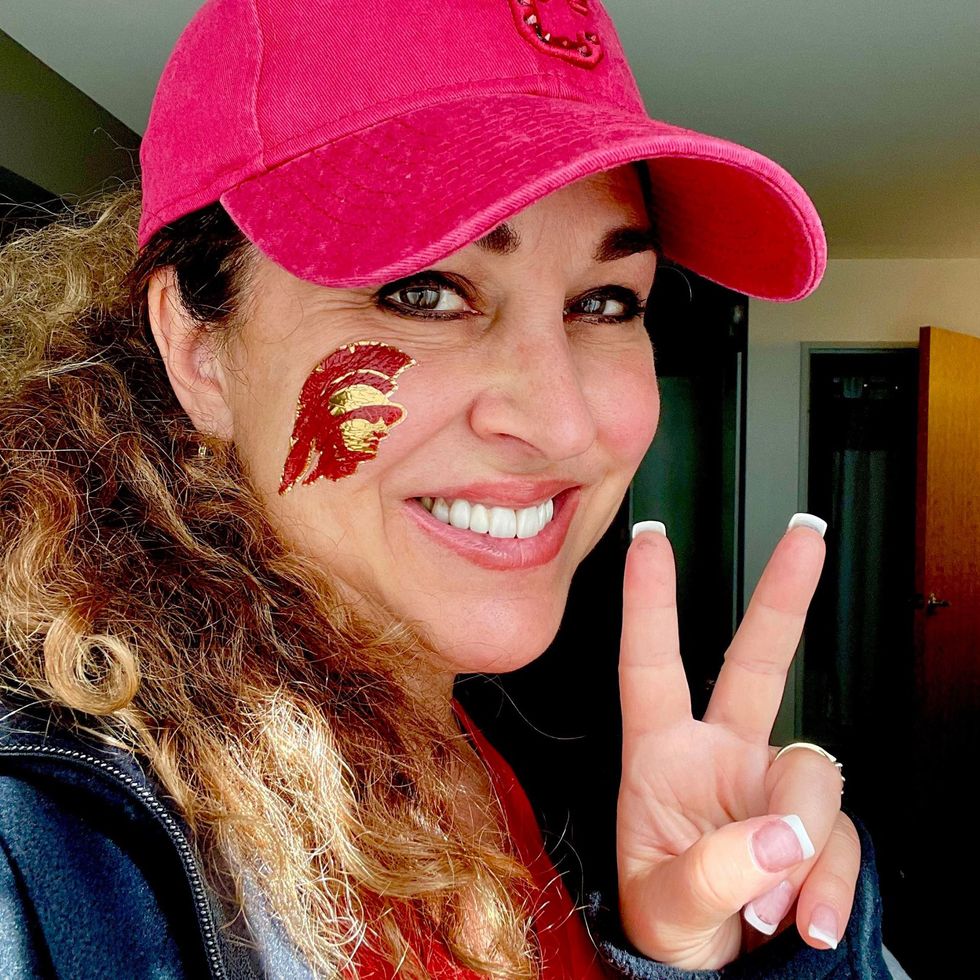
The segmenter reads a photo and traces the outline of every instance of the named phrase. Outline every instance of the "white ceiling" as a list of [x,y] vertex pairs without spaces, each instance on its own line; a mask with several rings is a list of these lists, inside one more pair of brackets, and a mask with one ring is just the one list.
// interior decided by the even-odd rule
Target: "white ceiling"
[[[808,189],[823,214],[834,257],[979,257],[980,245],[980,0],[607,0],[652,115],[746,143],[785,164]],[[0,28],[135,130],[142,132],[155,84],[173,42],[200,3],[193,0],[1,0]]]

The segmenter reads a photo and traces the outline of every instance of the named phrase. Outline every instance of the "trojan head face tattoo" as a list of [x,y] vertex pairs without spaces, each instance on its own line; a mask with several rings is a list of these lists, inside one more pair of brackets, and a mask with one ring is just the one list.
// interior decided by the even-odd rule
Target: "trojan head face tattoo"
[[380,342],[364,341],[348,344],[324,358],[309,375],[300,394],[288,453],[278,494],[285,494],[305,474],[302,483],[307,485],[322,477],[335,481],[354,473],[359,464],[376,456],[380,441],[407,415],[404,407],[389,401],[387,396],[397,388],[396,379],[404,370],[418,363],[404,352]]

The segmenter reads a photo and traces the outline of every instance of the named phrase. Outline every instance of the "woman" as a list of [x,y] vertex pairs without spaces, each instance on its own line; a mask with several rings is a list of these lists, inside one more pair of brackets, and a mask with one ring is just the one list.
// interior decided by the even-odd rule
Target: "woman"
[[750,151],[648,119],[609,20],[596,3],[471,0],[418,7],[281,0],[211,0],[184,33],[163,75],[142,149],[142,201],[122,194],[80,227],[58,227],[14,243],[4,256],[5,377],[2,428],[4,683],[9,706],[3,739],[5,975],[106,976],[672,976],[725,966],[744,976],[884,976],[871,856],[840,809],[840,772],[820,751],[775,752],[767,739],[824,551],[811,519],[795,520],[765,572],[702,723],[693,721],[677,646],[670,549],[660,527],[642,524],[627,559],[621,668],[625,748],[618,834],[622,939],[597,934],[601,957],[546,856],[529,805],[513,775],[451,698],[457,672],[513,670],[542,653],[556,632],[572,572],[608,527],[655,432],[659,403],[643,309],[660,254],[753,295],[795,299],[814,289],[824,266],[824,239],[810,201],[786,173]]

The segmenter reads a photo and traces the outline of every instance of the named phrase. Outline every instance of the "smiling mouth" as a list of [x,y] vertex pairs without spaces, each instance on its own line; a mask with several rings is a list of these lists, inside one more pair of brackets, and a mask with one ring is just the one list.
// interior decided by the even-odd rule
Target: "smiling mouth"
[[505,507],[491,506],[458,498],[452,499],[424,497],[418,499],[421,504],[436,520],[453,527],[496,538],[507,539],[519,538],[524,539],[536,537],[554,518],[554,499],[550,498],[538,504],[523,508],[514,509]]

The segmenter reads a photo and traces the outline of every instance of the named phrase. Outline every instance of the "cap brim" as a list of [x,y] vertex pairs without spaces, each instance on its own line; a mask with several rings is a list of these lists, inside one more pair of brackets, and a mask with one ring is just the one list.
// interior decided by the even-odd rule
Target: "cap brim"
[[808,295],[820,281],[826,262],[826,242],[817,211],[800,185],[774,161],[737,144],[605,107],[533,95],[505,94],[440,103],[402,114],[296,157],[225,192],[220,200],[242,231],[270,258],[300,278],[336,288],[375,285],[416,272],[448,256],[540,198],[580,178],[633,161],[648,160],[658,235],[664,256],[719,284],[762,299],[793,300]]

